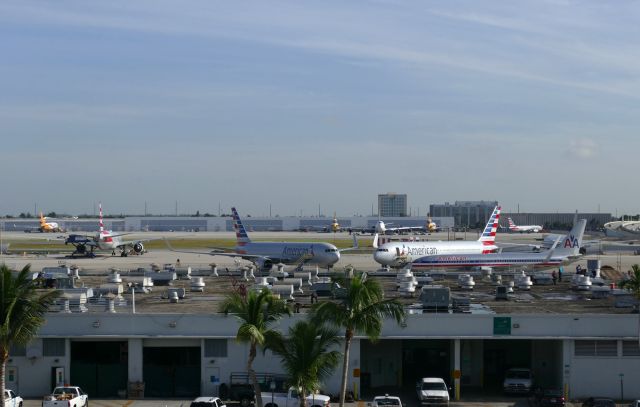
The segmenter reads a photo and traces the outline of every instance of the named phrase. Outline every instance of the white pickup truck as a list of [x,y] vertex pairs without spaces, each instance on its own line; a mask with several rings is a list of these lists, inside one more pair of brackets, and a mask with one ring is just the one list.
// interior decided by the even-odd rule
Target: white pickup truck
[[23,405],[23,400],[20,396],[16,395],[13,391],[14,390],[5,389],[4,394],[4,406],[7,407],[22,407]]
[[[280,393],[262,392],[261,394],[264,407],[297,407],[300,405],[299,394],[295,388],[291,387],[287,393]],[[325,395],[317,394],[311,394],[306,397],[306,405],[309,407],[330,407],[330,397]]]
[[68,386],[56,387],[51,395],[45,396],[45,397],[42,403],[42,407],[88,407],[88,395],[82,391],[80,387]]

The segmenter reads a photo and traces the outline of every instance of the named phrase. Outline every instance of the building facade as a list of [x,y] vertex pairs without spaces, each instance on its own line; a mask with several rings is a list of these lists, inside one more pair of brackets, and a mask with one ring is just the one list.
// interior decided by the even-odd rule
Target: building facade
[[498,205],[498,201],[456,201],[452,204],[446,202],[443,204],[434,204],[430,205],[430,214],[434,217],[453,217],[455,226],[469,228],[482,228],[489,219],[494,208]]
[[[542,387],[564,389],[571,399],[593,396],[619,397],[621,381],[625,381],[625,398],[640,398],[640,387],[632,385],[640,382],[640,351],[637,334],[638,316],[631,314],[477,314],[410,314],[404,327],[387,320],[379,340],[373,343],[361,336],[354,338],[350,358],[348,387],[356,396],[369,395],[376,389],[391,386],[410,391],[419,377],[443,377],[463,398],[467,391],[501,394],[501,376],[510,366],[531,368]],[[22,350],[12,349],[7,365],[7,387],[27,397],[39,397],[50,392],[57,380],[82,387],[92,398],[117,397],[131,389],[132,385],[144,383],[144,397],[192,397],[204,394],[217,396],[221,384],[228,382],[231,373],[243,371],[247,361],[248,345],[235,341],[238,325],[236,318],[219,314],[142,314],[106,313],[51,313],[36,340]],[[283,373],[280,361],[268,351],[259,353],[253,365],[258,372]],[[322,390],[332,394],[339,393],[339,366]],[[283,332],[305,315],[296,314],[280,321],[277,329]]]
[[386,193],[388,194],[378,194],[378,210],[379,216],[384,217],[404,217],[408,215],[407,196],[406,194]]

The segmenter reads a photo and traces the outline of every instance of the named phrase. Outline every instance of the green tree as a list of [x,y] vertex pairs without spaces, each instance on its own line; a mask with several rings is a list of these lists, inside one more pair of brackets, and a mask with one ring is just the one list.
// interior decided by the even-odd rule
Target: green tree
[[[620,282],[619,286],[628,290],[631,291],[638,301],[640,301],[640,265],[634,264],[631,271],[629,278]],[[640,304],[638,304],[639,319],[638,328],[638,340],[640,346]]]
[[279,334],[270,327],[283,316],[292,314],[285,301],[275,298],[269,290],[264,289],[260,292],[250,291],[244,296],[237,292],[228,295],[226,299],[220,304],[220,311],[226,314],[232,314],[239,320],[240,326],[237,331],[236,340],[250,344],[249,354],[247,362],[247,372],[250,378],[256,397],[256,407],[262,407],[261,390],[257,380],[253,365],[257,352],[258,345],[263,348]]
[[332,349],[339,345],[340,339],[337,335],[337,329],[325,326],[309,321],[299,321],[289,329],[287,337],[278,336],[267,346],[275,354],[281,357],[283,366],[290,379],[290,384],[300,390],[300,406],[305,407],[307,394],[318,389],[323,380],[331,376],[340,359],[340,352]]
[[[34,338],[39,328],[45,321],[44,315],[59,293],[58,291],[37,292],[35,282],[31,277],[29,264],[15,275],[4,263],[0,267],[0,299],[1,303],[0,312],[1,323],[0,328],[0,394],[4,395],[5,385],[5,370],[10,348],[13,344],[25,346]],[[4,397],[0,397],[0,406],[4,407]]]
[[[377,340],[380,335],[385,318],[393,318],[399,323],[404,323],[405,317],[405,312],[401,303],[394,299],[384,299],[384,292],[381,286],[376,280],[368,279],[366,273],[358,273],[350,278],[339,276],[334,276],[334,292],[338,298],[337,302],[328,301],[315,304],[312,312],[314,321],[324,321],[336,327],[344,329],[344,347],[342,377],[340,395],[340,407],[344,406],[346,392],[348,365],[351,342],[355,334],[363,334],[373,341]],[[353,270],[345,270],[346,275],[352,274]],[[336,284],[341,287],[339,292]]]

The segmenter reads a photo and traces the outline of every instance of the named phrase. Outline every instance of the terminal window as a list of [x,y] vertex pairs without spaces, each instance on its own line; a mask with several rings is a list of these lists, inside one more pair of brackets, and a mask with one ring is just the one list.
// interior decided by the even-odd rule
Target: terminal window
[[227,357],[227,339],[205,339],[205,357]]
[[576,340],[575,343],[574,356],[617,356],[617,340]]
[[65,356],[65,338],[44,338],[43,341],[43,356]]
[[638,342],[639,341],[633,340],[635,341],[623,341],[622,344],[623,356],[640,356],[640,346]]

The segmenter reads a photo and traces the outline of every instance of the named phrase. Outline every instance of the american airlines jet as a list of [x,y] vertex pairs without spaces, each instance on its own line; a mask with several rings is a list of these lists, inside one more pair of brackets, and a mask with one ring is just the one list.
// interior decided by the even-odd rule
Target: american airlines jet
[[[237,245],[232,252],[222,252],[214,251],[207,254],[231,257],[239,257],[252,262],[261,270],[269,271],[274,264],[282,263],[287,265],[298,264],[310,264],[329,268],[340,260],[340,252],[335,245],[324,242],[253,242],[248,235],[235,208],[232,209],[233,222],[237,240]],[[196,253],[189,251],[179,251],[183,252]],[[356,242],[354,234],[354,247]]]
[[522,232],[533,233],[537,233],[541,231],[542,231],[543,227],[538,225],[521,225],[519,226],[514,223],[510,217],[508,219],[509,226],[509,230],[513,232],[517,232],[524,233]]
[[556,266],[573,259],[584,253],[583,242],[583,237],[587,219],[579,219],[574,225],[569,234],[556,240],[550,250],[537,253],[523,252],[477,254],[439,255],[426,256],[415,259],[411,265],[412,269],[449,267],[450,268],[481,266],[498,267],[533,265],[544,266]]
[[140,254],[144,253],[144,247],[143,242],[159,239],[132,240],[128,241],[122,240],[122,236],[130,234],[130,233],[115,234],[111,231],[104,228],[102,207],[100,202],[99,207],[99,230],[97,234],[92,236],[72,234],[65,240],[65,244],[70,244],[74,246],[76,250],[72,253],[72,257],[76,255],[91,257],[95,256],[94,252],[96,249],[106,251],[111,251],[113,256],[118,249],[122,257],[127,257],[129,250],[133,250],[136,254]]
[[429,255],[450,254],[457,254],[461,253],[476,254],[495,252],[498,248],[495,244],[495,237],[499,222],[501,208],[498,205],[494,210],[480,237],[477,241],[438,241],[390,242],[377,246],[378,234],[374,238],[374,247],[378,247],[374,253],[374,260],[384,266],[395,268],[400,268],[420,257]]

